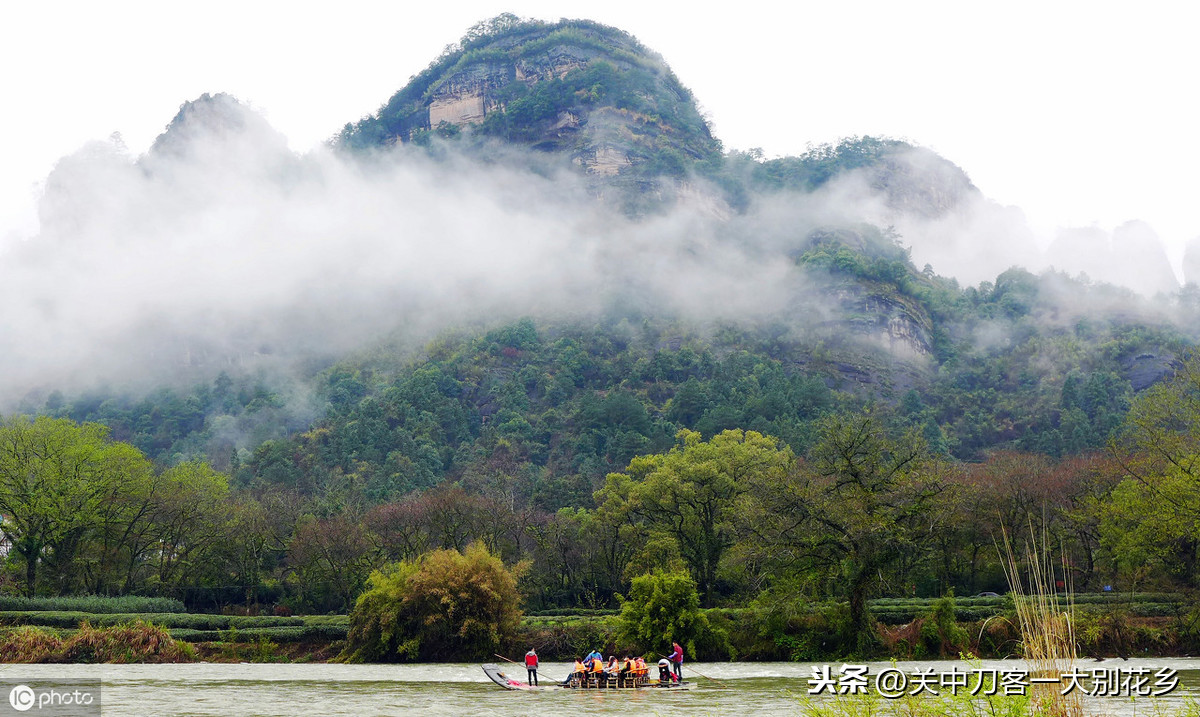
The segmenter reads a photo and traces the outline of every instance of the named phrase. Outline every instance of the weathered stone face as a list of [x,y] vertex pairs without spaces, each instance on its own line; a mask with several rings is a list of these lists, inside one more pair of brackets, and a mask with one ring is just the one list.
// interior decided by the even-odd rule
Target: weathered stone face
[[680,85],[663,60],[626,33],[594,23],[566,20],[553,24],[529,22],[466,40],[459,50],[444,55],[394,96],[376,117],[365,119],[343,136],[347,144],[400,142],[445,125],[472,129],[475,135],[506,140],[541,151],[558,153],[599,180],[626,174],[647,162],[668,167],[666,174],[681,177],[686,163],[716,155],[721,151],[688,91]]
[[585,161],[584,164],[591,173],[599,175],[612,176],[616,175],[624,168],[631,164],[627,155],[619,149],[611,146],[598,147],[591,163]]
[[432,127],[437,127],[442,122],[446,122],[456,125],[475,124],[483,121],[485,115],[484,106],[484,98],[482,92],[470,92],[459,94],[446,94],[431,101],[429,108],[429,122]]
[[923,148],[913,148],[906,152],[887,157],[869,170],[872,185],[884,192],[890,207],[899,211],[929,218],[936,218],[952,210],[976,190],[962,170],[933,152]]
[[1134,392],[1141,391],[1162,380],[1174,375],[1182,367],[1182,363],[1173,352],[1164,350],[1150,350],[1138,354],[1127,360],[1124,367],[1126,376]]

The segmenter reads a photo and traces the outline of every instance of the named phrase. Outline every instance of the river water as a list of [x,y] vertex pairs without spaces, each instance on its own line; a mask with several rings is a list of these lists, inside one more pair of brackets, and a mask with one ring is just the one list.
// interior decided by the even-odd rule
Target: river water
[[[0,680],[101,679],[103,714],[154,717],[161,715],[266,716],[327,715],[331,716],[452,715],[798,715],[815,666],[811,663],[701,663],[684,666],[685,678],[698,682],[696,690],[577,691],[560,689],[525,692],[503,690],[488,679],[477,665],[200,664],[156,665],[0,665]],[[1131,699],[1127,697],[1088,698],[1084,703],[1088,714],[1124,716],[1164,714],[1163,707],[1175,713],[1190,696],[1200,696],[1200,658],[1158,658],[1139,660],[1080,661],[1079,670],[1103,669],[1128,671],[1168,669],[1178,671],[1179,687],[1164,697]],[[1024,665],[1012,660],[969,665],[952,661],[868,663],[873,691],[875,674],[892,667],[909,674],[932,669],[937,673],[978,669],[1016,670]],[[567,664],[543,663],[542,678],[565,676]],[[830,663],[834,677],[843,664]],[[513,672],[524,680],[524,669],[517,667]],[[698,676],[694,669],[721,683]]]

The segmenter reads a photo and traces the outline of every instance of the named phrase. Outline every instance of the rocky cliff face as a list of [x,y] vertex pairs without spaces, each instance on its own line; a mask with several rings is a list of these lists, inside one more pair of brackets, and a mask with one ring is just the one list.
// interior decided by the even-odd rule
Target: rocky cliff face
[[[795,360],[806,369],[817,370],[830,377],[832,388],[887,398],[898,397],[911,388],[927,385],[937,364],[933,346],[934,321],[927,308],[900,284],[910,282],[878,272],[872,276],[871,265],[892,262],[894,267],[907,266],[903,251],[885,235],[845,228],[815,230],[795,254],[798,265],[804,267],[804,283],[792,308],[794,321],[820,342],[819,348]],[[912,283],[922,279],[911,273]]]
[[588,21],[565,21],[549,24],[502,16],[479,26],[390,99],[378,114],[346,127],[341,138],[343,145],[360,146],[424,140],[431,132],[453,137],[464,131],[475,137],[496,137],[540,150],[566,153],[572,163],[593,175],[609,177],[633,173],[682,176],[688,161],[719,155],[720,148],[700,114],[689,91],[681,85],[662,59],[624,32]]
[[962,169],[929,149],[921,147],[911,147],[882,155],[877,162],[863,169],[872,188],[883,193],[890,208],[902,213],[930,219],[938,218],[953,210],[969,198],[973,198],[980,194]]

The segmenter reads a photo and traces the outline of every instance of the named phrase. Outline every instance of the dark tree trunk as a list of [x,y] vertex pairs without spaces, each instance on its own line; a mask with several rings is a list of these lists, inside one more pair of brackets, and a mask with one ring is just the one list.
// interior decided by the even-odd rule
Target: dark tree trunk
[[26,596],[33,597],[35,593],[36,585],[37,559],[37,555],[26,556]]
[[870,621],[867,606],[867,596],[871,581],[872,568],[868,567],[859,572],[852,581],[849,594],[850,612],[850,620],[852,633],[849,647],[859,654],[864,654],[868,652],[873,644]]
[[36,586],[38,561],[41,550],[40,544],[32,538],[23,537],[13,542],[13,549],[26,560],[26,596],[31,597],[35,596]]

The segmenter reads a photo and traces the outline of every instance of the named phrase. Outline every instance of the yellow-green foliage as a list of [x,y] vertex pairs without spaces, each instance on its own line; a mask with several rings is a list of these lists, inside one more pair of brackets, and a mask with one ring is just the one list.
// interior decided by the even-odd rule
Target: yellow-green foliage
[[17,628],[0,638],[0,662],[29,663],[99,663],[184,662],[194,660],[194,653],[190,645],[173,639],[164,628],[141,621],[96,629],[87,623],[65,638],[52,631],[33,627]]
[[931,655],[954,657],[970,648],[970,637],[962,626],[957,622],[955,600],[952,594],[934,602],[932,610],[921,626],[921,636],[924,649]]
[[350,630],[341,659],[348,661],[392,661],[466,659],[489,656],[515,635],[521,616],[517,578],[525,565],[511,571],[481,543],[473,543],[463,552],[448,550],[433,551],[416,560],[392,564],[372,574],[367,592],[360,596],[350,616]]
[[722,635],[714,636],[707,617],[699,608],[699,598],[695,582],[686,571],[669,572],[657,571],[634,578],[629,598],[624,603],[620,617],[619,638],[625,646],[633,647],[635,651],[664,649],[672,642],[682,642],[693,656],[697,654],[697,642],[714,641],[728,643],[727,637]]
[[54,631],[26,626],[14,629],[0,637],[0,662],[33,663],[56,662],[54,658],[61,650],[63,641]]
[[[1064,604],[1055,590],[1055,566],[1038,547],[1049,544],[1047,537],[1033,534],[1027,556],[1029,579],[1027,583],[1021,579],[1018,564],[1006,531],[1002,530],[1008,580],[1015,598],[1015,607],[1021,634],[1023,655],[1033,675],[1060,675],[1074,670],[1077,657],[1073,595],[1069,589]],[[1083,709],[1078,692],[1063,695],[1058,689],[1046,689],[1044,685],[1034,685],[1033,696],[1037,713],[1062,717],[1082,717]],[[1062,570],[1065,575],[1066,567],[1064,556]]]

